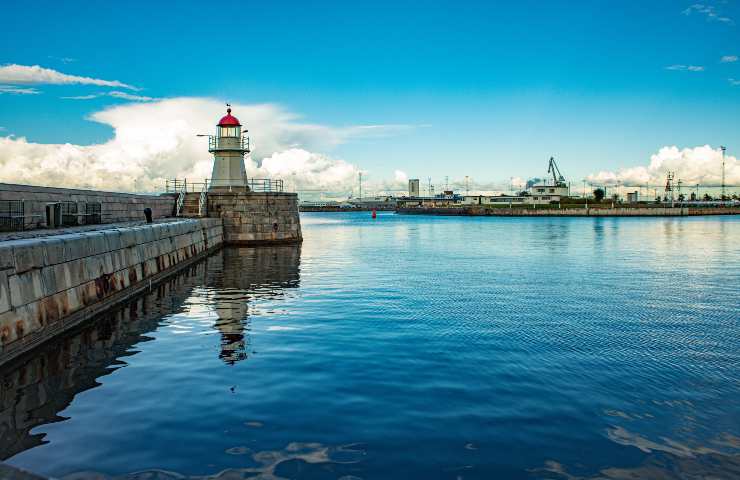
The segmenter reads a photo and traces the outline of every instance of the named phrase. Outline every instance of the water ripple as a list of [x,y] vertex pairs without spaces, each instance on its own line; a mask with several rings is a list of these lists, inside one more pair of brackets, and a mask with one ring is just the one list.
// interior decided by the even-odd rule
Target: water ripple
[[[0,458],[22,467],[63,478],[142,479],[167,478],[487,478],[737,478],[740,399],[740,292],[738,286],[740,218],[622,219],[440,218],[339,213],[303,215],[305,241],[301,247],[227,248],[131,303],[56,341],[0,372]],[[362,447],[338,447],[362,441]]]

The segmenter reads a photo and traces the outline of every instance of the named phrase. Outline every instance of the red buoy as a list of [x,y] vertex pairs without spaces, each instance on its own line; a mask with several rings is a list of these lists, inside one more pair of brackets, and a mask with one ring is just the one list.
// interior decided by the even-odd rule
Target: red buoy
[[374,220],[377,216],[376,210],[374,208],[372,211],[372,217]]

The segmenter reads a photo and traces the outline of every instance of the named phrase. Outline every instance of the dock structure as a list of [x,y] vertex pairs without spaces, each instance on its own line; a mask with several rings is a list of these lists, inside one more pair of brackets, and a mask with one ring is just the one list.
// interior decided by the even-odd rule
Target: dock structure
[[0,365],[111,307],[152,286],[225,245],[249,245],[296,244],[302,241],[297,194],[284,192],[282,180],[247,179],[243,156],[250,151],[248,138],[243,135],[240,122],[229,111],[217,124],[217,134],[209,137],[209,152],[214,155],[213,178],[202,183],[198,190],[192,182],[171,181],[162,195],[145,195],[33,186],[0,184]]
[[497,207],[493,208],[481,207],[422,207],[398,208],[395,213],[411,215],[467,216],[531,217],[670,217],[720,215],[740,215],[740,206],[731,207],[655,207],[633,208],[628,207],[598,208],[583,207],[579,208],[521,208],[517,207],[507,208]]

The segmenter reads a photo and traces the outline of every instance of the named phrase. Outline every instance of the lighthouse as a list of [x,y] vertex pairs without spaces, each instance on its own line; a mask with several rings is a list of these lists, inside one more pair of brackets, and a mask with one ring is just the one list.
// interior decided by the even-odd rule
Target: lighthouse
[[240,121],[231,114],[231,107],[227,104],[227,113],[218,121],[216,135],[209,135],[209,151],[214,157],[212,175],[207,188],[200,191],[187,191],[187,182],[182,180],[183,189],[178,192],[177,212],[198,211],[197,215],[222,219],[224,243],[235,245],[295,244],[302,242],[297,192],[284,192],[284,183],[282,179],[264,178],[247,178],[243,156],[250,152],[250,141]]
[[209,191],[248,191],[246,172],[244,162],[244,155],[250,152],[249,140],[246,129],[242,130],[242,126],[238,119],[231,114],[231,107],[227,104],[227,114],[221,118],[217,125],[217,134],[209,137],[209,152],[214,155],[214,160]]

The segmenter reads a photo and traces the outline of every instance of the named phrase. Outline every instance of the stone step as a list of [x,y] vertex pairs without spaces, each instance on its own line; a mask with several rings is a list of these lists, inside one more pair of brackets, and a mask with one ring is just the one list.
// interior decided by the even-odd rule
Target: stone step
[[180,216],[185,217],[199,217],[200,192],[187,192],[184,200]]

